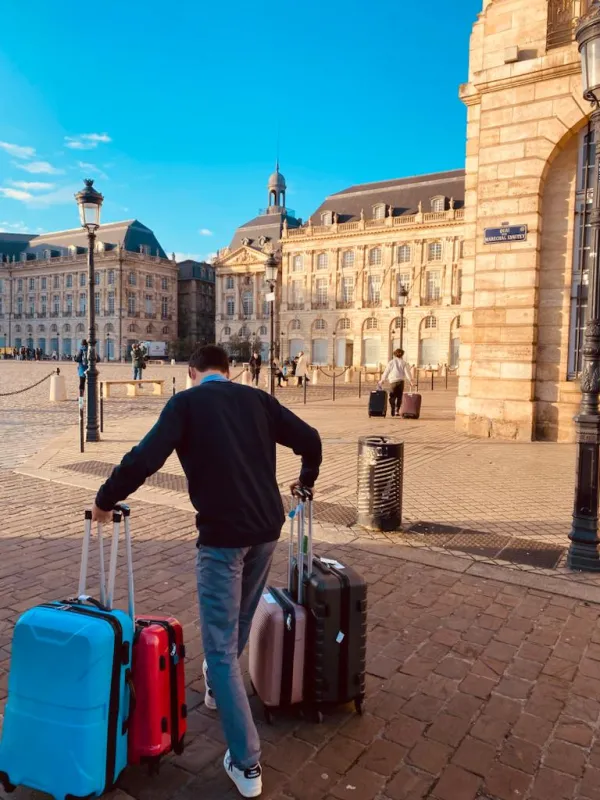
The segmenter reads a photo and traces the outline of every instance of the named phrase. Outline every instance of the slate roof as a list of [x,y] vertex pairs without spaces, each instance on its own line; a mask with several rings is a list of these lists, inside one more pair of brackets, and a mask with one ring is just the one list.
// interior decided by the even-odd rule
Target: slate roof
[[282,213],[272,213],[258,216],[237,228],[231,241],[230,248],[232,251],[242,246],[242,240],[246,238],[250,239],[250,245],[260,249],[258,241],[263,235],[267,238],[276,250],[281,236],[284,218],[287,218],[289,228],[296,228],[300,226],[299,220]]
[[[4,233],[0,232],[0,254],[11,259],[13,255],[19,260],[20,254],[25,251],[32,259],[35,254],[43,255],[44,250],[51,250],[53,255],[68,255],[70,246],[80,247],[80,252],[87,251],[87,233],[80,228],[70,230],[46,233],[36,235]],[[140,244],[149,246],[151,255],[168,258],[152,230],[137,220],[129,220],[101,225],[97,232],[97,240],[103,242],[107,251],[120,245],[126,250],[132,252],[140,252]]]
[[431,198],[442,195],[447,198],[446,208],[449,207],[450,198],[454,198],[454,204],[457,209],[464,208],[465,184],[465,170],[455,170],[405,178],[355,185],[327,197],[311,217],[311,222],[316,225],[321,224],[321,213],[327,211],[337,212],[339,223],[359,220],[362,208],[366,219],[371,219],[373,215],[373,206],[381,203],[393,207],[393,217],[416,213],[420,201],[424,212],[431,211]]
[[187,280],[202,280],[206,282],[215,283],[215,271],[214,267],[206,262],[200,262],[189,259],[177,263],[179,272],[178,280],[182,281]]

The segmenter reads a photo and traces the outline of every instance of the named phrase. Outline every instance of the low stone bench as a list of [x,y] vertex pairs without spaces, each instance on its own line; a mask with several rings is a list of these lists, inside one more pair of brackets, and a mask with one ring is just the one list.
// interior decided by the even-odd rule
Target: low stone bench
[[134,380],[111,380],[103,381],[103,397],[108,399],[111,395],[111,387],[121,385],[127,386],[127,396],[132,397],[139,396],[139,386],[142,384],[149,384],[152,386],[154,395],[163,395],[165,379],[144,379]]

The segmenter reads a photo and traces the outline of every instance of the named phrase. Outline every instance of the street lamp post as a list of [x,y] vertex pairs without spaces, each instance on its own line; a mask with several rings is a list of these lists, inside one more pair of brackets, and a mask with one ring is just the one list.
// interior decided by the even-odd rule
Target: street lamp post
[[60,333],[61,332],[57,331],[57,337],[56,335],[57,341],[57,360],[61,361],[60,350]]
[[269,385],[271,397],[275,395],[275,374],[273,366],[274,354],[274,317],[275,295],[275,288],[278,270],[277,263],[272,253],[270,254],[265,264],[265,279],[270,291],[266,298],[270,304],[270,332],[269,355]]
[[580,20],[575,33],[582,62],[582,78],[584,98],[594,106],[590,120],[595,139],[596,151],[593,174],[593,206],[590,217],[591,241],[589,250],[587,320],[585,331],[581,380],[582,397],[579,412],[575,418],[577,445],[576,480],[572,528],[569,537],[571,541],[567,559],[568,566],[573,569],[600,572],[598,527],[600,431],[600,253],[600,4],[594,0],[587,14]]
[[110,333],[108,330],[106,334],[106,340],[107,348],[106,359],[108,363],[110,360]]
[[98,373],[96,365],[95,298],[95,284],[94,255],[96,232],[100,225],[100,211],[104,197],[93,188],[93,180],[85,179],[85,188],[75,195],[78,204],[82,227],[87,231],[88,239],[88,357],[87,384],[87,409],[86,442],[96,442],[100,440],[99,429],[97,386],[98,384]]
[[398,300],[398,305],[400,309],[400,349],[403,349],[404,327],[404,315],[405,307],[407,303],[408,299],[408,291],[405,286],[401,285],[399,289]]

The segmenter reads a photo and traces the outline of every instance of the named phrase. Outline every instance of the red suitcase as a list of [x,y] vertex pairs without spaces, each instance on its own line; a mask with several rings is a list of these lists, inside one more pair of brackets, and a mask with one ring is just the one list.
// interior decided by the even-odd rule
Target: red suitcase
[[415,393],[404,393],[401,406],[400,412],[403,418],[414,419],[419,419],[421,410],[422,398],[421,394]]
[[187,709],[185,699],[185,672],[184,668],[185,650],[182,626],[174,617],[148,616],[136,616],[136,631],[133,648],[132,675],[137,703],[131,717],[129,735],[129,764],[147,763],[151,770],[157,771],[160,758],[171,751],[181,755],[184,748],[184,739],[187,728]]

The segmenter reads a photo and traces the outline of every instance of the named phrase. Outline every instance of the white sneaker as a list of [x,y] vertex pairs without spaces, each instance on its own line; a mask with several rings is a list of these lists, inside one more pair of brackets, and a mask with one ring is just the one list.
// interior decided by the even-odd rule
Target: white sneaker
[[239,792],[243,797],[250,798],[259,797],[262,793],[262,772],[260,764],[245,770],[239,769],[233,765],[229,751],[226,752],[224,760],[224,767],[227,773],[236,786]]
[[203,674],[205,682],[205,700],[204,700],[206,708],[213,711],[217,711],[217,705],[212,691],[209,686],[208,680],[207,678],[208,668],[206,660],[204,660],[203,665]]

